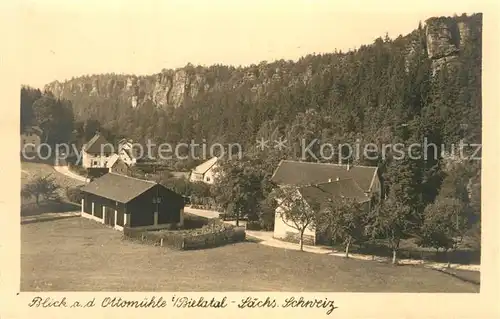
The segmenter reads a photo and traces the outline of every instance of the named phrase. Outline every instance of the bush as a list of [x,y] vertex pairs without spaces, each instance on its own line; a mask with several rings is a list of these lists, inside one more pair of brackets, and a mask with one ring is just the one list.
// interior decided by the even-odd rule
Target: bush
[[76,186],[74,187],[67,187],[66,190],[66,196],[70,202],[80,204],[82,199],[84,198],[83,193],[81,190],[81,186]]
[[190,229],[201,228],[209,223],[210,220],[207,218],[199,216],[186,213],[184,213],[184,229]]
[[69,164],[69,169],[78,175],[85,177],[87,176],[87,169],[79,165],[75,165]]
[[262,230],[261,222],[259,221],[249,221],[248,223],[247,221],[246,228],[248,230],[254,230],[259,231],[257,230]]

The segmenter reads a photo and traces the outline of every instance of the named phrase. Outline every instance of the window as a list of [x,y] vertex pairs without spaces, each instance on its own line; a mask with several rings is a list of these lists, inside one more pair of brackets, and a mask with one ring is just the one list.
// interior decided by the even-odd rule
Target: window
[[206,181],[209,182],[210,182],[210,177],[206,177]]
[[92,166],[98,166],[98,161],[97,160],[93,160],[92,162]]
[[152,200],[153,204],[157,204],[161,203],[161,197],[154,197]]

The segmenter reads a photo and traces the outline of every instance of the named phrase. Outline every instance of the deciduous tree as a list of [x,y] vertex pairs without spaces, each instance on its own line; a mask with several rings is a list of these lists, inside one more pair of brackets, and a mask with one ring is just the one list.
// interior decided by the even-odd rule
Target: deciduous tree
[[47,200],[59,200],[60,198],[58,191],[60,187],[55,181],[55,179],[49,175],[41,177],[36,177],[32,180],[25,184],[21,190],[21,197],[28,199],[34,197],[37,205],[40,205],[40,198]]
[[332,239],[341,239],[345,247],[345,256],[349,258],[349,249],[352,243],[361,241],[365,236],[365,224],[367,219],[366,210],[363,204],[349,198],[336,198],[323,203],[320,213],[318,225],[318,230],[331,234]]
[[284,186],[275,189],[273,196],[276,200],[278,206],[277,213],[286,225],[298,231],[299,235],[299,240],[300,250],[303,251],[304,235],[307,228],[314,227],[319,217],[319,205],[315,205],[312,203],[307,203],[306,201],[300,193],[297,187],[291,186]]

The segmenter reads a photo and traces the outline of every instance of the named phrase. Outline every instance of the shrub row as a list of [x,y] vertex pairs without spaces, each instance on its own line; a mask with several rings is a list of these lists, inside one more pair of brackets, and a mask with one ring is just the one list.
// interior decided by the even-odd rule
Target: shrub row
[[231,243],[239,242],[245,240],[245,232],[243,228],[224,224],[215,220],[209,224],[197,229],[181,230],[168,230],[152,231],[136,230],[132,228],[124,228],[124,235],[126,238],[139,240],[144,243],[162,246],[168,246],[173,248],[182,250],[197,249],[216,247]]
[[87,169],[79,165],[75,165],[70,163],[68,166],[69,170],[77,174],[78,175],[85,177],[87,176]]
[[253,230],[257,231],[262,230],[262,226],[260,221],[248,221],[246,225],[246,229],[249,230]]
[[184,212],[184,229],[188,229],[201,228],[206,225],[211,221],[207,218],[192,214],[191,214]]
[[82,191],[81,190],[81,186],[77,186],[73,187],[67,187],[66,190],[66,196],[70,202],[80,204],[84,196]]
[[274,229],[274,224],[269,224],[262,220],[258,220],[256,221],[248,221],[246,225],[246,229],[250,230],[259,231],[273,231]]
[[189,206],[192,208],[199,209],[212,210],[217,211],[221,211],[222,209],[220,206],[214,203],[208,204],[200,204],[196,202],[196,199],[192,199],[194,198],[192,197],[190,198],[189,199]]

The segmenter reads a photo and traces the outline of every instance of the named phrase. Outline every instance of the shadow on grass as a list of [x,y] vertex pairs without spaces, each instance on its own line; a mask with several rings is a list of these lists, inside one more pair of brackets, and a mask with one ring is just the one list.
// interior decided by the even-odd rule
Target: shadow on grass
[[[442,252],[436,253],[438,252],[427,250],[423,250],[419,248],[406,248],[404,249],[399,249],[398,254],[398,259],[422,260],[432,262],[447,263],[449,260],[451,263],[462,264],[480,264],[480,250],[464,249],[459,249],[455,251],[446,253]],[[385,244],[372,242],[370,243],[365,243],[362,245],[352,247],[351,252],[367,255],[374,255],[380,257],[392,258],[392,252]]]
[[79,217],[81,216],[75,215],[69,216],[60,216],[41,218],[33,218],[35,219],[21,221],[21,223],[22,225],[34,223],[47,222],[56,220],[72,218]]
[[41,215],[47,213],[60,213],[74,211],[79,211],[81,206],[70,202],[60,201],[47,201],[45,202],[41,202],[39,206],[35,203],[27,203],[21,205],[20,213],[22,217],[28,217]]
[[258,238],[252,237],[247,235],[246,238],[245,242],[246,240],[246,242],[255,243],[259,243],[263,241],[263,240]]
[[450,276],[465,282],[473,284],[477,286],[480,286],[480,272],[469,271],[465,270],[447,269],[434,269],[434,270]]

